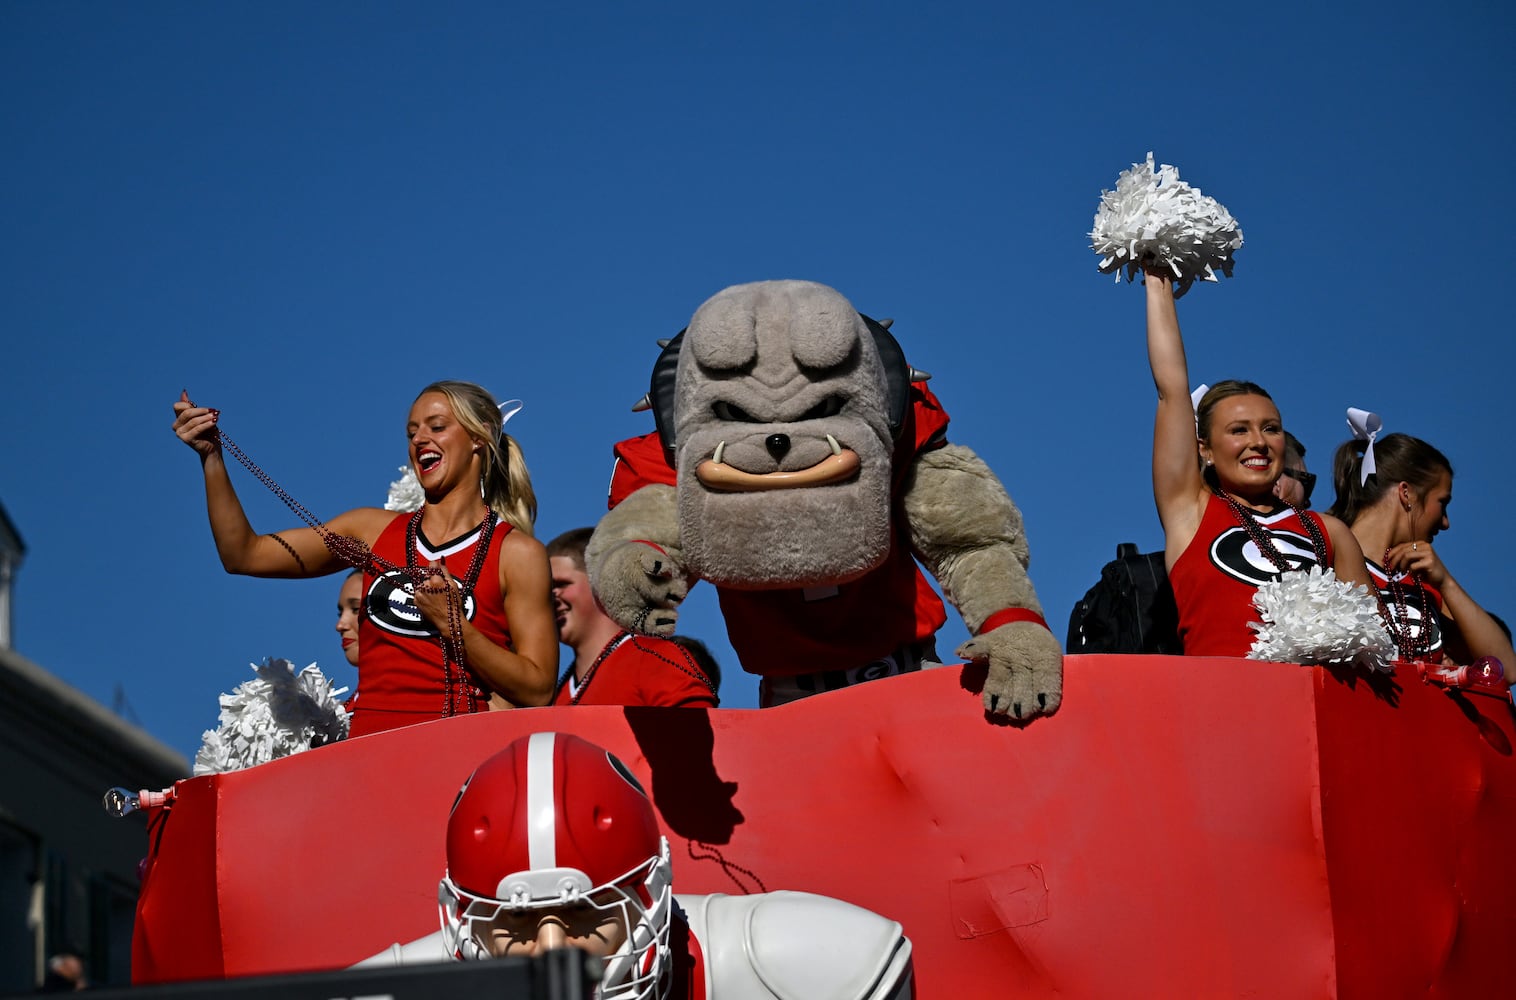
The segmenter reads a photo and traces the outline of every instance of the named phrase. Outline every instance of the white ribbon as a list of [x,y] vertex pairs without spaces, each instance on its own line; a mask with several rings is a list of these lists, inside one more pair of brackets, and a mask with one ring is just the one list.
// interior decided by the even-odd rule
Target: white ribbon
[[1197,437],[1199,436],[1198,411],[1198,407],[1201,400],[1210,388],[1208,384],[1202,383],[1191,392],[1190,396],[1192,404],[1192,410],[1197,411],[1195,416]]
[[1376,472],[1374,448],[1377,435],[1382,429],[1382,420],[1380,416],[1370,411],[1349,407],[1346,414],[1346,419],[1355,439],[1367,441],[1362,464],[1360,485],[1365,484],[1368,476]]
[[502,429],[509,420],[523,409],[524,405],[523,401],[519,399],[510,399],[500,403],[499,408],[501,412],[502,422]]

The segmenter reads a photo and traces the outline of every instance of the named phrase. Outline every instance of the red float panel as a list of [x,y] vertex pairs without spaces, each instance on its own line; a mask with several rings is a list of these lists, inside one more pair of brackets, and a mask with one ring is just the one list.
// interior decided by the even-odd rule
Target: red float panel
[[1064,706],[1056,716],[1016,728],[986,722],[971,669],[949,668],[890,679],[761,712],[563,707],[455,718],[351,741],[238,773],[181,782],[178,801],[158,821],[138,911],[133,977],[148,982],[339,967],[434,930],[446,815],[460,785],[479,761],[521,734],[550,728],[575,733],[612,749],[647,783],[672,844],[676,891],[687,893],[800,889],[837,896],[900,920],[913,942],[920,995],[1074,997],[1187,995],[1266,996],[1502,995],[1504,939],[1516,922],[1516,866],[1508,842],[1516,828],[1516,768],[1510,700],[1486,694],[1447,694],[1406,673],[1378,685],[1314,668],[1207,658],[1069,656]]

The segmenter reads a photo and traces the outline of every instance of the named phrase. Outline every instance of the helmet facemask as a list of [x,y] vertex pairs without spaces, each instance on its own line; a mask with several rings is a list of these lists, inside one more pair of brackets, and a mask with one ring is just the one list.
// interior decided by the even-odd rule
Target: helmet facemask
[[458,886],[448,874],[439,884],[439,915],[448,952],[458,959],[471,960],[494,958],[498,926],[505,923],[504,937],[508,937],[512,917],[521,918],[521,940],[536,941],[539,923],[546,911],[560,911],[567,936],[582,940],[605,937],[593,930],[612,920],[619,926],[620,945],[600,957],[605,964],[597,995],[607,1000],[637,1000],[662,996],[668,967],[670,910],[672,905],[669,850],[666,839],[660,837],[660,853],[613,880],[596,887],[582,871],[568,868],[543,869],[514,873],[501,880],[495,897],[477,895]]

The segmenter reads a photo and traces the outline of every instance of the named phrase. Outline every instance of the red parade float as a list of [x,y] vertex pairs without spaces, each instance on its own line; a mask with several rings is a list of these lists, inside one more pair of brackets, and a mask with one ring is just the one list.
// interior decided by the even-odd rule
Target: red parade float
[[650,790],[673,849],[674,887],[684,893],[801,889],[837,897],[900,920],[913,943],[918,996],[1496,996],[1506,979],[1505,941],[1516,922],[1516,728],[1505,692],[1449,691],[1422,683],[1412,667],[1379,679],[1309,667],[1217,659],[1149,656],[1068,656],[1063,710],[1022,728],[986,722],[972,668],[947,668],[887,679],[765,711],[558,707],[460,717],[351,740],[240,772],[185,780],[153,818],[134,938],[134,978],[139,984],[341,967],[434,930],[446,815],[463,780],[483,758],[529,731],[576,733],[618,754]]

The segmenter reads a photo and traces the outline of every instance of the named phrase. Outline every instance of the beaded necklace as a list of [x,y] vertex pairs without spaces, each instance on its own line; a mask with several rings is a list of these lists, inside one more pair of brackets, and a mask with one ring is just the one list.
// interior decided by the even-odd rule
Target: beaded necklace
[[[434,586],[430,583],[433,573],[429,568],[418,566],[415,561],[416,531],[423,511],[415,511],[407,527],[407,564],[402,568],[376,555],[368,545],[360,540],[337,534],[285,490],[218,427],[215,433],[224,450],[228,453],[301,520],[316,532],[327,549],[339,560],[374,577],[396,572],[410,581],[413,592],[444,593],[447,585]],[[455,666],[460,679],[467,675],[462,629],[462,598],[473,591],[498,518],[491,508],[482,524],[480,542],[469,568],[467,580],[456,601],[448,594],[448,635],[436,637],[442,652],[444,679],[444,699],[442,718],[457,714],[458,705],[455,695]],[[467,712],[475,712],[482,693],[475,684],[468,684],[465,691],[464,705]],[[288,550],[302,568],[303,564],[290,545],[276,534],[271,536]]]
[[[1414,662],[1424,660],[1431,651],[1432,638],[1430,632],[1429,609],[1427,593],[1418,572],[1395,574],[1389,568],[1390,547],[1386,547],[1382,563],[1390,599],[1388,603],[1379,588],[1374,588],[1381,608],[1381,613],[1394,640],[1401,661]],[[1408,590],[1415,590],[1418,603],[1418,625],[1413,625],[1408,616],[1409,608]],[[1410,580],[1410,587],[1406,586],[1405,579]]]
[[[667,656],[656,649],[643,644],[640,637],[632,632],[622,631],[610,640],[592,663],[581,681],[574,687],[570,704],[578,705],[602,664],[626,641],[630,641],[635,648],[647,655],[651,655],[703,684],[714,696],[716,692],[709,678],[701,671]],[[565,673],[558,686],[558,691],[568,684],[573,675],[572,665]]]
[[[1254,512],[1229,494],[1216,487],[1212,487],[1212,492],[1225,503],[1255,546],[1282,574],[1302,567],[1305,560],[1301,560],[1295,565],[1291,565],[1288,560],[1278,549],[1268,531],[1259,524]],[[1326,543],[1318,523],[1293,504],[1286,503],[1304,525],[1311,539],[1317,562],[1325,570],[1329,564]]]
[[[445,699],[443,717],[458,714],[454,690],[455,682],[464,678],[466,670],[466,656],[462,640],[463,601],[472,595],[483,567],[493,534],[499,519],[497,514],[490,508],[479,529],[479,537],[465,576],[458,580],[459,590],[456,602],[450,594],[447,602],[448,616],[448,631],[445,636],[439,632],[438,641],[443,653]],[[416,572],[424,570],[417,563],[417,538],[424,508],[414,512],[408,521],[406,531],[406,575],[414,581]],[[476,713],[479,699],[483,693],[476,684],[470,683],[464,686],[464,709],[467,714]],[[438,592],[436,588],[428,587],[428,592]],[[459,670],[455,680],[454,666]]]

